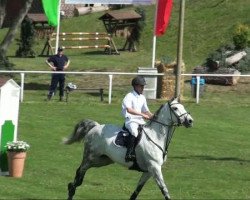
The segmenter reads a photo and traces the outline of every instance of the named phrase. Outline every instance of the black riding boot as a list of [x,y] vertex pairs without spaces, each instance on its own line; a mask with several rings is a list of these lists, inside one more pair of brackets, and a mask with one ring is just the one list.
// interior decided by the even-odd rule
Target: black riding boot
[[136,160],[135,159],[135,148],[134,150],[135,146],[135,141],[136,137],[132,135],[129,137],[129,139],[127,149],[126,155],[125,157],[125,161],[127,162]]

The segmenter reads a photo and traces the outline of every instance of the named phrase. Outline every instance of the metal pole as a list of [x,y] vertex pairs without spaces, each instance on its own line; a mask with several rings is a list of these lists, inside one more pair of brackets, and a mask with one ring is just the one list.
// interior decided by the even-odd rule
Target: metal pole
[[177,57],[177,62],[176,79],[175,96],[176,97],[180,98],[180,94],[181,76],[182,56],[183,48],[183,40],[184,22],[184,16],[185,4],[185,0],[181,0],[180,3],[179,23],[179,31],[178,40]]
[[109,75],[109,104],[111,104],[112,92],[112,83],[113,75]]
[[23,98],[24,94],[23,96],[24,92],[24,78],[25,74],[23,73],[19,74],[21,75],[21,90],[20,101],[23,102]]

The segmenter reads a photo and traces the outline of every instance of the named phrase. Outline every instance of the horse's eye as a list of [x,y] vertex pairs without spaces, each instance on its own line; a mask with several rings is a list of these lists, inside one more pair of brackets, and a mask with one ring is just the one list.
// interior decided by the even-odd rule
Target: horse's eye
[[171,108],[175,111],[177,111],[179,109],[176,107]]

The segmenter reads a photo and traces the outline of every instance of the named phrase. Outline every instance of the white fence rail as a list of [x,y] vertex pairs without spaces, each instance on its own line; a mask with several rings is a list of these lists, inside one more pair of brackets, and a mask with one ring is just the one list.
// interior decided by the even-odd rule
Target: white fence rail
[[[21,90],[20,101],[23,102],[24,96],[24,90],[25,74],[51,74],[56,73],[81,75],[107,75],[109,78],[109,92],[108,96],[109,96],[108,100],[109,104],[111,104],[112,90],[113,79],[114,75],[135,75],[154,76],[163,76],[166,74],[162,73],[153,74],[145,73],[137,73],[117,72],[83,72],[63,71],[64,72],[56,71],[17,71],[12,71],[2,70],[0,73],[7,73],[20,74],[21,78]],[[181,76],[194,77],[196,77],[197,81],[196,94],[196,103],[199,103],[200,81],[200,77],[250,77],[250,74],[243,75],[235,74],[181,74]]]

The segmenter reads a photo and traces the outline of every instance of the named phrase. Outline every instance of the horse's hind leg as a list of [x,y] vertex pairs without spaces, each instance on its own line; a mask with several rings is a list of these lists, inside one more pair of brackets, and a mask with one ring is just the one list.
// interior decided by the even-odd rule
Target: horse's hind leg
[[75,193],[76,187],[80,186],[82,184],[83,180],[84,177],[86,172],[90,167],[91,166],[87,163],[83,161],[79,167],[76,171],[76,175],[75,176],[74,182],[72,182],[68,184],[68,200],[72,200]]
[[76,187],[80,186],[82,183],[85,175],[88,169],[92,167],[99,167],[111,164],[114,161],[110,160],[107,156],[99,156],[92,154],[94,153],[89,153],[89,151],[85,151],[84,159],[79,167],[76,171],[74,182],[69,183],[68,186],[68,200],[72,200],[75,193]]
[[144,172],[141,177],[137,185],[136,189],[133,193],[130,198],[130,200],[135,200],[140,192],[147,181],[151,176],[151,174],[147,172]]

